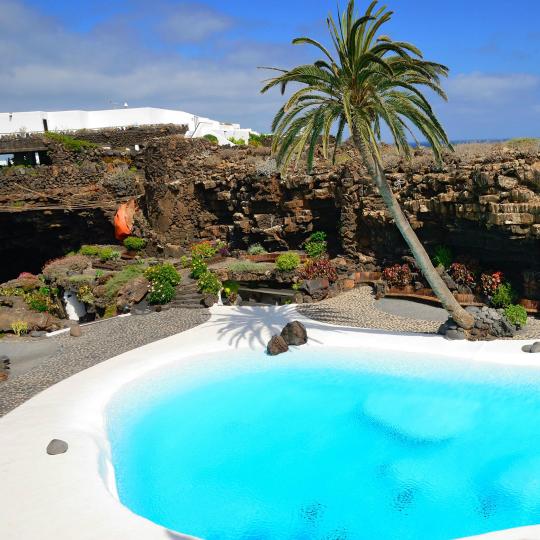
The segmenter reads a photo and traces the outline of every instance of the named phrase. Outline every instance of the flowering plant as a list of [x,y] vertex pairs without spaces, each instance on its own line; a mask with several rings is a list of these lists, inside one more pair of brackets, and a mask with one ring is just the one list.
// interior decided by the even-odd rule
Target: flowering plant
[[300,275],[301,279],[307,280],[319,278],[325,278],[329,280],[329,282],[335,282],[338,278],[336,270],[332,263],[327,258],[320,258],[316,259],[310,259],[305,263],[300,271]]
[[391,286],[402,288],[412,283],[412,273],[410,267],[406,264],[401,265],[398,264],[391,266],[384,269],[382,275],[383,279]]
[[206,259],[210,259],[216,255],[217,251],[216,247],[213,246],[211,242],[206,240],[195,244],[191,247],[192,258]]
[[487,296],[491,296],[495,293],[498,288],[502,283],[503,279],[503,273],[499,271],[489,274],[483,273],[480,280],[482,292]]
[[474,275],[465,264],[459,263],[454,263],[450,265],[448,272],[450,276],[456,284],[461,285],[467,286],[474,287],[476,282]]

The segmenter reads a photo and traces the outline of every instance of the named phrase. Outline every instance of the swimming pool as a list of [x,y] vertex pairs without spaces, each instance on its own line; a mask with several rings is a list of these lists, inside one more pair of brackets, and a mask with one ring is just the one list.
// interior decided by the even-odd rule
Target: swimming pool
[[134,512],[167,528],[209,540],[282,540],[449,539],[540,522],[540,402],[540,375],[536,369],[466,362],[458,360],[366,350],[306,347],[274,359],[253,351],[237,351],[201,357],[198,369],[186,370],[169,367],[126,386],[107,407],[107,427],[118,494],[121,502]]

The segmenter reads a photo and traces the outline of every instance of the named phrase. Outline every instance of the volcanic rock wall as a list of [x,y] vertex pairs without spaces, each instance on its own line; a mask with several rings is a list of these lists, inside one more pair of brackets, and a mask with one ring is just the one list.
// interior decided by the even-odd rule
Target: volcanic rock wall
[[[302,164],[284,178],[278,174],[268,149],[244,147],[223,149],[201,140],[193,141],[172,137],[149,143],[145,153],[145,198],[147,217],[162,246],[170,252],[180,252],[199,239],[219,237],[228,240],[238,247],[261,241],[268,249],[298,248],[312,230],[324,230],[329,234],[331,250],[357,258],[369,268],[384,261],[397,260],[408,251],[378,195],[351,148],[338,155],[338,165],[333,166],[318,156],[313,173],[305,173]],[[479,147],[476,153],[466,146],[449,156],[441,167],[435,164],[426,150],[419,150],[410,162],[401,160],[387,148],[384,155],[387,175],[416,232],[429,248],[437,244],[448,244],[457,254],[472,255],[484,263],[510,270],[516,266],[540,271],[540,152],[525,152],[501,146]]]

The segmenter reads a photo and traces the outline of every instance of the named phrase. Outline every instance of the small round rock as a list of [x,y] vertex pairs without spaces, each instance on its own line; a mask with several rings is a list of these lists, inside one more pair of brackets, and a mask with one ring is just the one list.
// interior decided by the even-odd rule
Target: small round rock
[[68,448],[68,443],[62,440],[58,439],[54,439],[49,442],[46,450],[48,455],[58,455],[67,452]]

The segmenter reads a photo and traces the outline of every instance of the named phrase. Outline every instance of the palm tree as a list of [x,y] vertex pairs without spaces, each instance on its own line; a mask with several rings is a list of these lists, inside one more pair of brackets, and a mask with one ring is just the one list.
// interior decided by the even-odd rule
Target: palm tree
[[445,132],[420,88],[428,88],[446,100],[440,81],[441,76],[447,76],[448,68],[440,64],[424,60],[421,51],[410,43],[394,41],[387,36],[378,34],[382,25],[389,21],[393,13],[384,7],[378,8],[376,0],[371,3],[362,17],[356,17],[354,0],[349,0],[346,12],[342,16],[339,12],[337,25],[331,16],[326,19],[335,50],[335,57],[320,43],[308,37],[294,39],[292,44],[307,44],[316,47],[323,57],[312,64],[301,65],[290,70],[271,68],[280,74],[267,81],[261,93],[279,85],[283,94],[290,83],[295,85],[295,90],[274,118],[272,129],[274,133],[273,150],[280,168],[284,171],[295,157],[297,164],[306,149],[308,171],[312,168],[315,150],[321,139],[323,154],[328,159],[331,142],[331,134],[335,127],[335,141],[333,147],[333,161],[347,125],[364,165],[416,260],[417,264],[446,310],[458,325],[469,330],[474,324],[474,317],[461,307],[437,272],[399,205],[385,176],[378,144],[382,124],[388,126],[398,151],[409,158],[411,154],[407,136],[414,137],[414,127],[427,139],[437,160],[441,162],[443,148],[452,149]]

